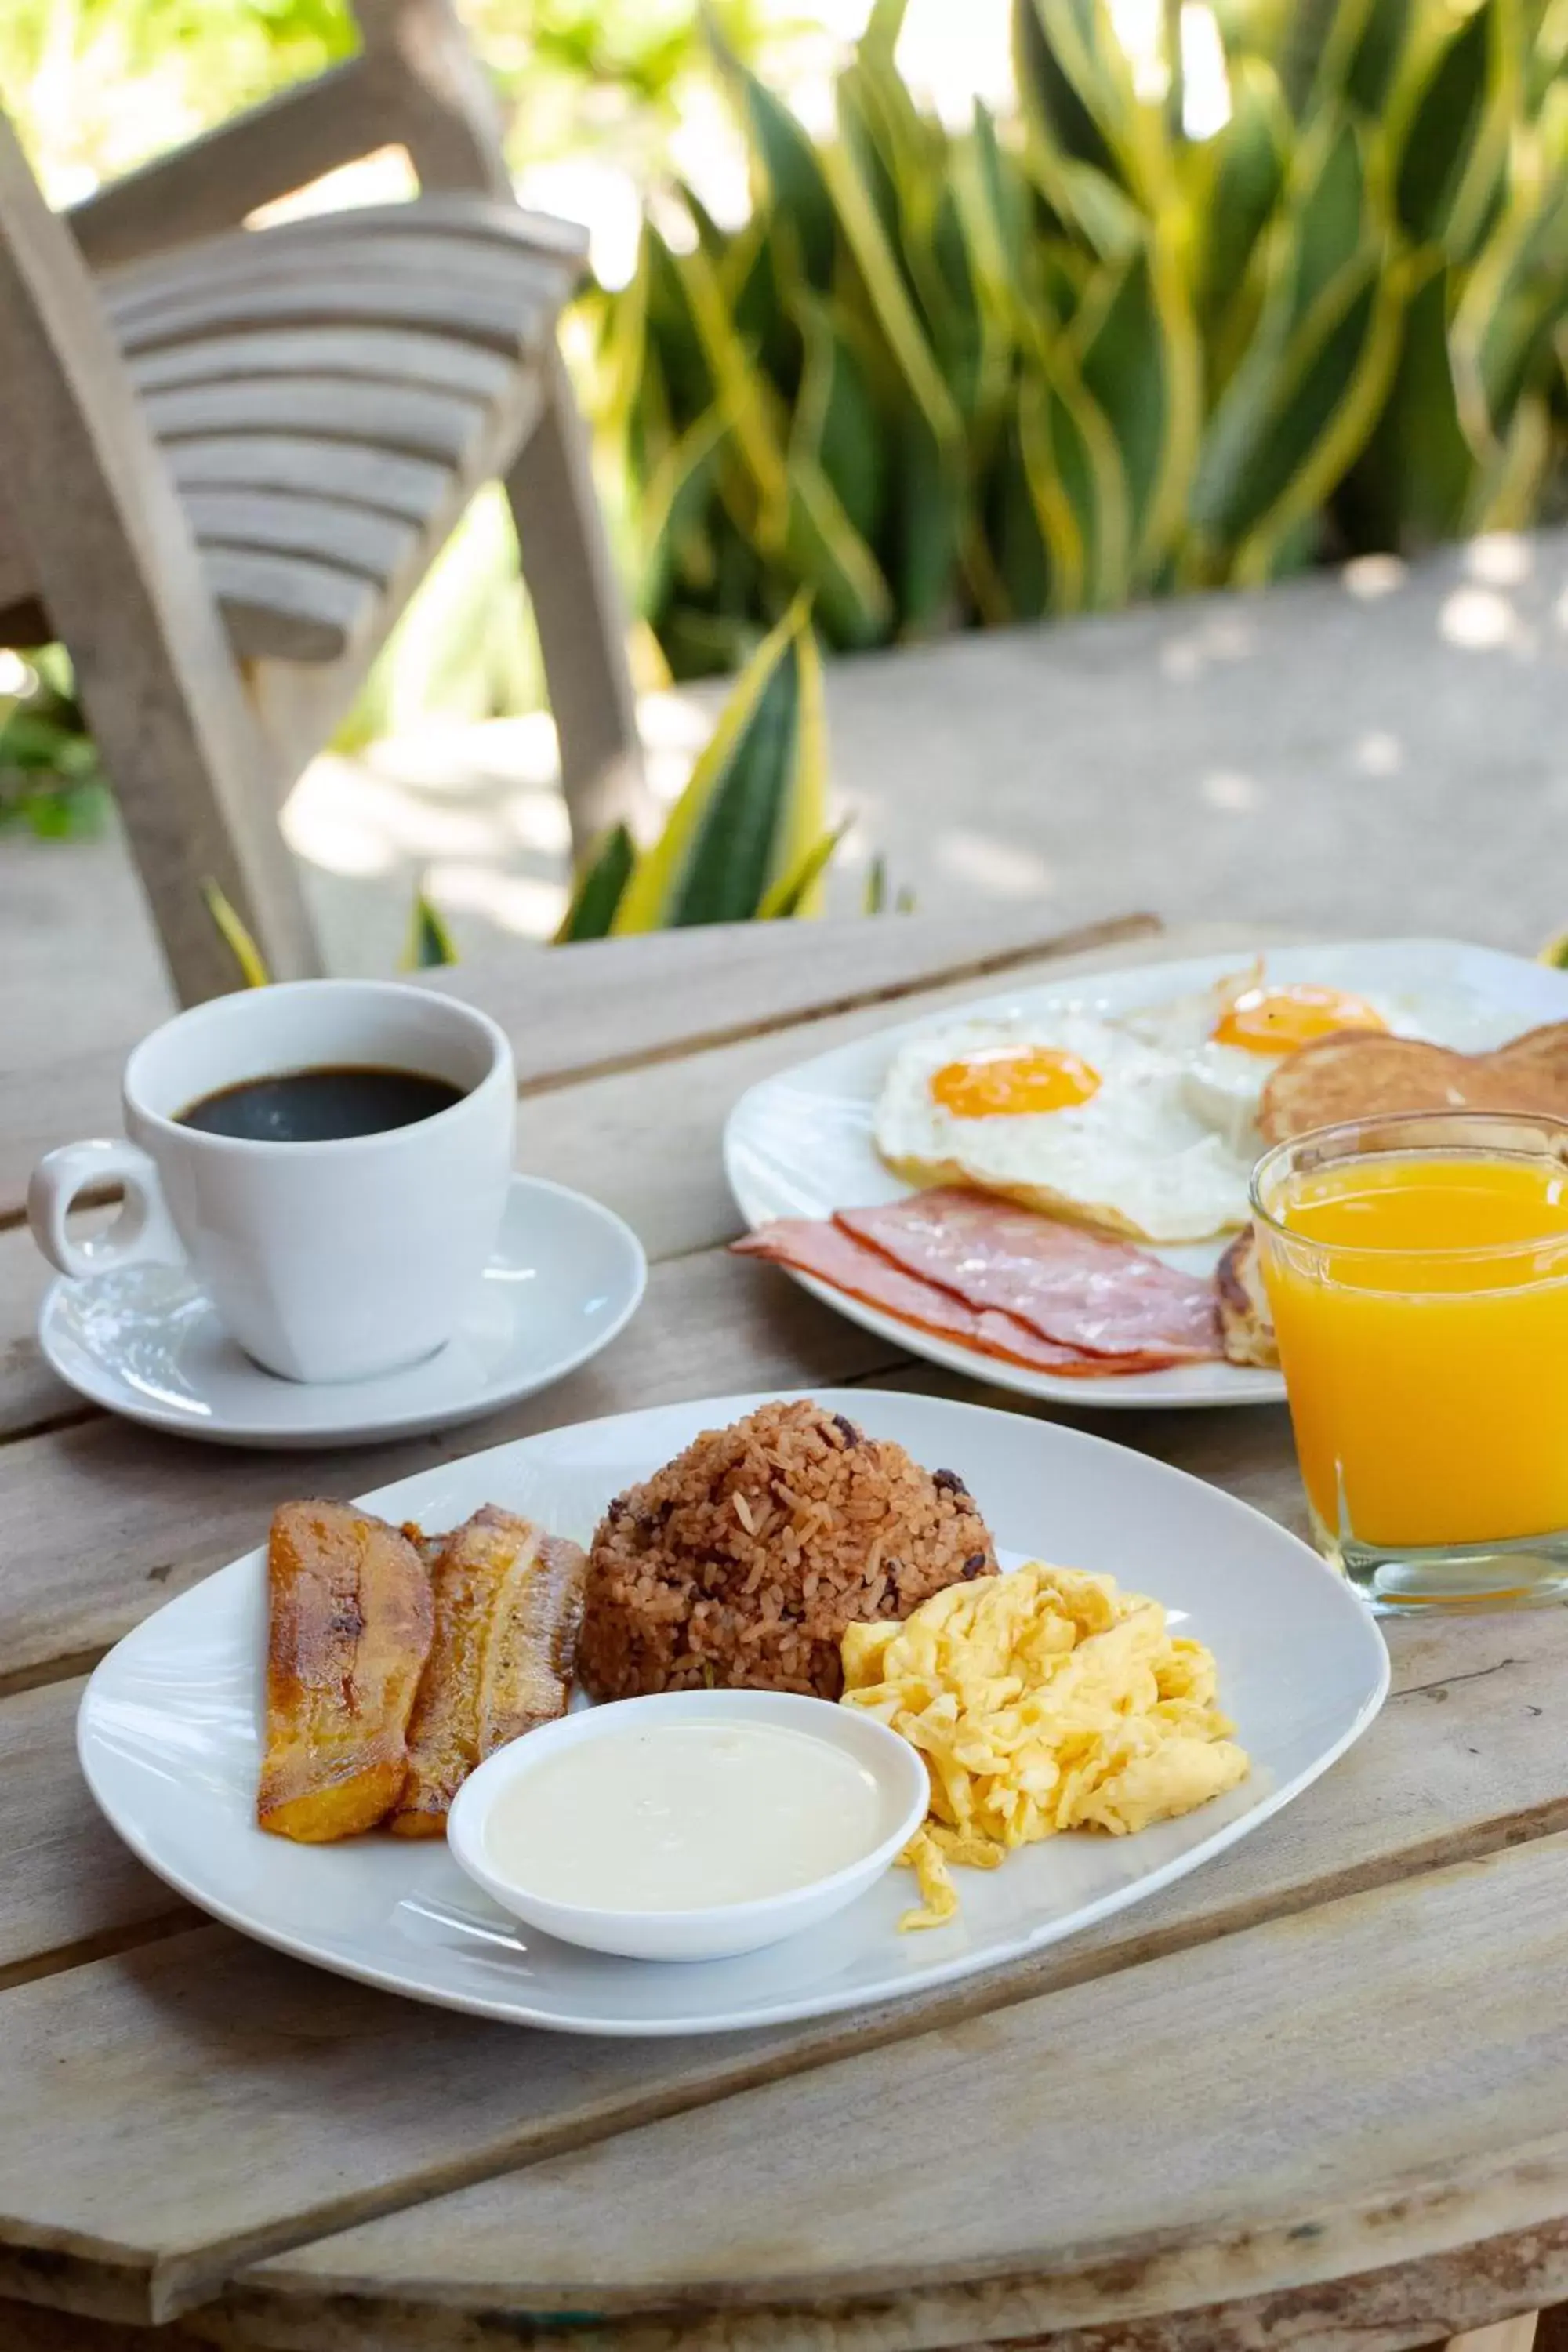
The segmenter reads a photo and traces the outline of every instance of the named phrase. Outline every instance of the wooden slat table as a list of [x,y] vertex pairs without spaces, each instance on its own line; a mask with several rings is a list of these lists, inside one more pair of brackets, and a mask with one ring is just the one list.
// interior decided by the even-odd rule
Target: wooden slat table
[[[114,1126],[118,1051],[4,1083],[0,1118],[0,2346],[16,2352],[121,2352],[199,2342],[292,2352],[889,2352],[1010,2342],[1078,2352],[1399,2352],[1568,2296],[1568,1745],[1561,1730],[1568,1613],[1392,1625],[1394,1695],[1371,1736],[1292,1809],[1205,1871],[1061,1948],[900,2005],[772,2032],[642,2044],[542,2036],[401,2002],[295,1964],[199,1918],[135,1864],[96,1818],[73,1765],[72,1720],[85,1669],[145,1612],[257,1539],[272,1500],[299,1484],[346,1493],[553,1422],[725,1390],[862,1381],[963,1390],[723,1248],[737,1228],[717,1157],[723,1113],[751,1079],[900,1014],[963,1000],[988,982],[1240,943],[1240,934],[1163,937],[1146,918],[1050,942],[1027,922],[968,919],[685,934],[520,958],[504,977],[455,976],[508,1026],[522,1070],[521,1164],[594,1191],[631,1218],[655,1262],[647,1306],[613,1350],[556,1391],[465,1432],[329,1457],[226,1454],[157,1437],[98,1415],[51,1380],[30,1340],[43,1276],[21,1222],[26,1168],[49,1143]],[[1292,1526],[1302,1515],[1283,1412],[1117,1416],[1110,1433],[1213,1479]]]

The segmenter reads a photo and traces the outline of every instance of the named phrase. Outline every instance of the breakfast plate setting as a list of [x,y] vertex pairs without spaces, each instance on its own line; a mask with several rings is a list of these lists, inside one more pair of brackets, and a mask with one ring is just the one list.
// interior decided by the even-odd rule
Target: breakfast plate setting
[[1087,1409],[1284,1402],[1249,1227],[1248,1177],[1263,1148],[1339,1119],[1465,1105],[1479,1110],[1568,1110],[1568,1055],[1556,1026],[1568,1019],[1568,973],[1460,941],[1412,939],[1268,948],[1038,983],[880,1031],[766,1078],[741,1097],[725,1127],[726,1175],[751,1232],[739,1249],[783,1265],[816,1297],[915,1356],[1024,1395]]
[[1374,1717],[1388,1685],[1384,1643],[1352,1591],[1300,1540],[1216,1489],[1089,1434],[919,1395],[847,1390],[802,1398],[726,1396],[553,1430],[405,1478],[352,1505],[280,1501],[269,1540],[171,1601],[127,1635],[94,1673],[80,1706],[79,1753],[93,1797],[133,1853],[184,1895],[247,1934],[340,1973],[445,2006],[573,2033],[666,2035],[742,2029],[829,2013],[955,1979],[1049,1944],[1149,1895],[1251,1833],[1333,1763]]
[[[1264,2298],[1289,2326],[1479,2327],[1563,2289],[1539,2249],[1566,2209],[1516,2161],[1557,2128],[1563,2085],[1542,2029],[1568,1864],[1542,1828],[1568,1798],[1551,1703],[1568,1660],[1568,972],[1439,940],[1296,947],[1243,930],[1066,935],[948,917],[811,934],[788,924],[585,949],[585,999],[542,1047],[537,971],[414,986],[329,981],[247,991],[178,1015],[130,1053],[118,1118],[78,1073],[80,1133],[34,1169],[26,1214],[58,1281],[44,1307],[50,1360],[118,1415],[64,1413],[18,1319],[0,1411],[10,1470],[0,1749],[13,1759],[5,2104],[29,2125],[0,2166],[0,2249],[61,2308],[299,2341],[661,2330],[683,2343],[823,2310],[899,2341],[1056,2328],[1246,2330]],[[664,1235],[657,1285],[615,1215],[518,1171],[543,1138],[553,1171],[602,1170],[630,1226]],[[62,1087],[7,1095],[11,1214]],[[606,1066],[597,975],[645,997],[637,1039]],[[1098,1418],[1091,1408],[1242,1403],[1249,1412]],[[356,1471],[310,1446],[402,1438]],[[540,1387],[464,1444],[434,1432]],[[550,1396],[636,1310],[638,1331]],[[611,1131],[661,1139],[608,1167]],[[1171,2260],[1128,2285],[1129,2244]],[[689,1180],[702,1220],[662,1214]]]

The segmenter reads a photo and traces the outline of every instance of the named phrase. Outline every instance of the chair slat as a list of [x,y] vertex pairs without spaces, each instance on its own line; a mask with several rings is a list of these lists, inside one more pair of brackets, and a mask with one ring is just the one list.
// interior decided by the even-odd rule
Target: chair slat
[[268,375],[331,375],[458,391],[481,401],[499,398],[513,376],[516,362],[479,345],[436,334],[363,326],[336,328],[276,329],[222,335],[162,347],[130,356],[127,368],[139,390],[145,393],[216,380]]
[[186,492],[204,486],[333,497],[420,524],[450,492],[454,475],[449,466],[381,447],[367,447],[300,434],[246,432],[205,434],[169,442],[164,453],[176,483]]
[[313,559],[358,574],[383,587],[397,566],[407,560],[421,535],[417,526],[333,499],[313,498],[287,492],[231,489],[189,489],[184,501],[200,546],[227,544]]
[[329,664],[341,658],[359,633],[372,626],[379,598],[377,585],[362,575],[299,555],[224,544],[203,547],[202,556],[237,656],[244,659],[273,658],[310,665]]
[[113,322],[122,349],[128,355],[217,332],[268,327],[333,326],[351,320],[395,329],[406,327],[443,332],[514,355],[536,350],[552,323],[560,299],[538,288],[486,285],[434,271],[417,281],[344,268],[330,271],[308,272],[256,284],[204,282],[143,309],[117,314]]
[[224,231],[100,273],[106,301],[111,302],[131,282],[152,283],[163,273],[179,270],[205,257],[226,259],[234,246],[300,248],[318,245],[323,236],[353,240],[366,249],[390,236],[429,235],[457,245],[542,257],[566,268],[580,268],[587,254],[588,232],[581,225],[537,213],[507,202],[455,193],[425,194],[376,205],[355,206],[252,229]]
[[289,243],[267,234],[239,234],[211,247],[174,252],[140,269],[124,273],[103,289],[105,308],[115,320],[130,319],[160,303],[203,287],[298,282],[310,274],[337,274],[416,284],[430,277],[508,292],[520,288],[560,301],[571,291],[579,272],[574,262],[558,256],[458,237],[413,234],[368,238],[340,234],[335,216],[319,223],[315,236]]
[[289,432],[402,452],[461,467],[482,435],[488,410],[463,395],[424,388],[359,384],[335,379],[311,377],[260,378],[250,381],[206,384],[150,394],[143,405],[157,438],[168,445],[195,436]]

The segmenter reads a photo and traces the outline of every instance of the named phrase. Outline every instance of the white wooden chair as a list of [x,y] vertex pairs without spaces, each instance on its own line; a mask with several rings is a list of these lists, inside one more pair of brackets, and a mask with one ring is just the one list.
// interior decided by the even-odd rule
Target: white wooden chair
[[[105,190],[65,217],[49,213],[0,114],[0,646],[64,641],[183,1002],[233,987],[235,970],[203,902],[208,877],[234,901],[279,978],[321,969],[299,879],[277,826],[280,795],[342,719],[390,628],[479,486],[505,481],[539,630],[575,846],[640,807],[641,778],[624,621],[554,323],[584,266],[582,234],[512,202],[489,91],[446,0],[359,0],[360,55]],[[392,143],[405,147],[421,187],[412,201],[247,231],[248,214],[346,161]]]

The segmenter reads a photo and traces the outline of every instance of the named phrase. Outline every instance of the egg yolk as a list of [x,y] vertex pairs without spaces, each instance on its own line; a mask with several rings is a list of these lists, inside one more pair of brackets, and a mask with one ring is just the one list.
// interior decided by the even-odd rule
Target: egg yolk
[[1387,1024],[1368,1003],[1352,994],[1310,982],[1286,986],[1248,988],[1232,1002],[1210,1034],[1215,1042],[1259,1054],[1283,1055],[1337,1031],[1349,1029],[1386,1031]]
[[1100,1075],[1073,1053],[1041,1047],[997,1047],[944,1066],[931,1079],[931,1093],[936,1103],[958,1118],[1038,1114],[1068,1108],[1086,1101],[1100,1088]]

